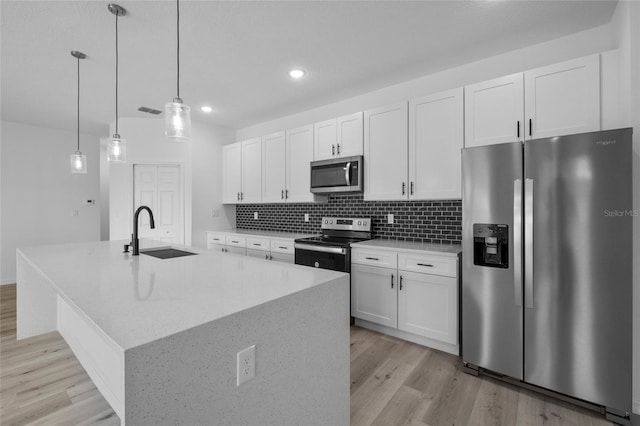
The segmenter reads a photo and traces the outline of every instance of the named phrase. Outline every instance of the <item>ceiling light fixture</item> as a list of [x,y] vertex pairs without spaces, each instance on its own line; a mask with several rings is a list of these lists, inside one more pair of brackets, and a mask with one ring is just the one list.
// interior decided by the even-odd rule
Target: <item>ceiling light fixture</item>
[[165,105],[165,135],[170,139],[179,142],[188,141],[190,137],[191,124],[190,107],[184,103],[180,96],[179,87],[180,89],[180,42],[179,38],[180,32],[179,28],[180,17],[179,0],[176,0],[177,16],[177,96],[170,102]]
[[201,112],[202,111],[206,113],[209,113],[213,111],[213,108],[209,106],[202,106],[201,108]]
[[294,69],[289,72],[289,76],[295,79],[299,79],[303,77],[306,74],[305,71],[304,71],[300,69]]
[[87,57],[84,53],[77,51],[71,51],[71,55],[77,59],[77,149],[75,154],[71,154],[70,159],[71,173],[76,173],[83,174],[87,173],[87,157],[81,153],[79,148],[80,144],[80,64],[80,59],[84,59]]
[[118,129],[118,66],[119,62],[118,41],[118,16],[126,16],[126,10],[122,7],[116,4],[109,4],[108,9],[115,17],[115,90],[115,132],[109,140],[107,147],[107,161],[111,163],[119,163],[121,164],[126,162],[126,141],[120,137]]

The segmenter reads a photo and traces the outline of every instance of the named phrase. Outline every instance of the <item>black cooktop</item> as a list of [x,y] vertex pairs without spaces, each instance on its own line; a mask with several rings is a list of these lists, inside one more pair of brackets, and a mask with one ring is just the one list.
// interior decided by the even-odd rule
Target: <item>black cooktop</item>
[[349,247],[352,243],[369,240],[370,238],[347,237],[325,236],[318,236],[314,237],[298,239],[294,241],[298,243],[303,243],[317,245],[321,246],[342,247]]

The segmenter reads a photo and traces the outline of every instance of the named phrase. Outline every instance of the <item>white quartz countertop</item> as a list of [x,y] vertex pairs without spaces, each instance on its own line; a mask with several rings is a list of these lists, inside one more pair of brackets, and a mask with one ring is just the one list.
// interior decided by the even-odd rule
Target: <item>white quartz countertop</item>
[[263,237],[274,238],[291,239],[306,238],[315,236],[320,234],[296,233],[273,231],[250,230],[248,229],[236,229],[234,230],[229,230],[207,231],[206,232],[221,234],[237,234],[249,236]]
[[[197,253],[197,255],[168,259],[160,259],[143,254],[136,256],[122,253],[123,245],[129,241],[121,240],[18,248],[20,253],[49,280],[60,296],[81,311],[122,349],[126,350],[306,289],[332,281],[345,275],[339,272],[241,256],[234,256],[202,249],[172,245],[172,247]],[[141,249],[167,246],[155,241],[141,240]]]
[[462,250],[461,245],[453,244],[445,244],[427,243],[411,242],[395,240],[374,239],[352,244],[352,247],[357,248],[373,248],[382,250],[410,252],[417,252],[423,254],[457,257]]

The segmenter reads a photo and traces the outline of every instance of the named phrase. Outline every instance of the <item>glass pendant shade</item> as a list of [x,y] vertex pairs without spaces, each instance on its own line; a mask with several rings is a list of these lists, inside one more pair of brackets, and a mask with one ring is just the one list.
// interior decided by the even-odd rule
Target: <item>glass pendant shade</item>
[[126,140],[120,138],[120,134],[114,134],[112,138],[110,138],[107,147],[107,161],[111,163],[126,163]]
[[75,154],[70,155],[70,161],[71,173],[87,174],[87,160],[86,155],[83,155],[80,151],[76,151]]
[[178,98],[174,98],[173,101],[165,105],[165,135],[170,139],[179,142],[188,141],[190,137],[191,126],[190,107],[182,102],[182,99]]

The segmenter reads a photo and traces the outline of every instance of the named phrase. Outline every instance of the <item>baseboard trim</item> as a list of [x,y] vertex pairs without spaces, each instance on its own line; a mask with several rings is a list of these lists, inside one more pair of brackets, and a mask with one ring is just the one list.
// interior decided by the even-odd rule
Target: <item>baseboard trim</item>
[[640,400],[634,400],[632,403],[632,412],[637,415],[640,415]]

